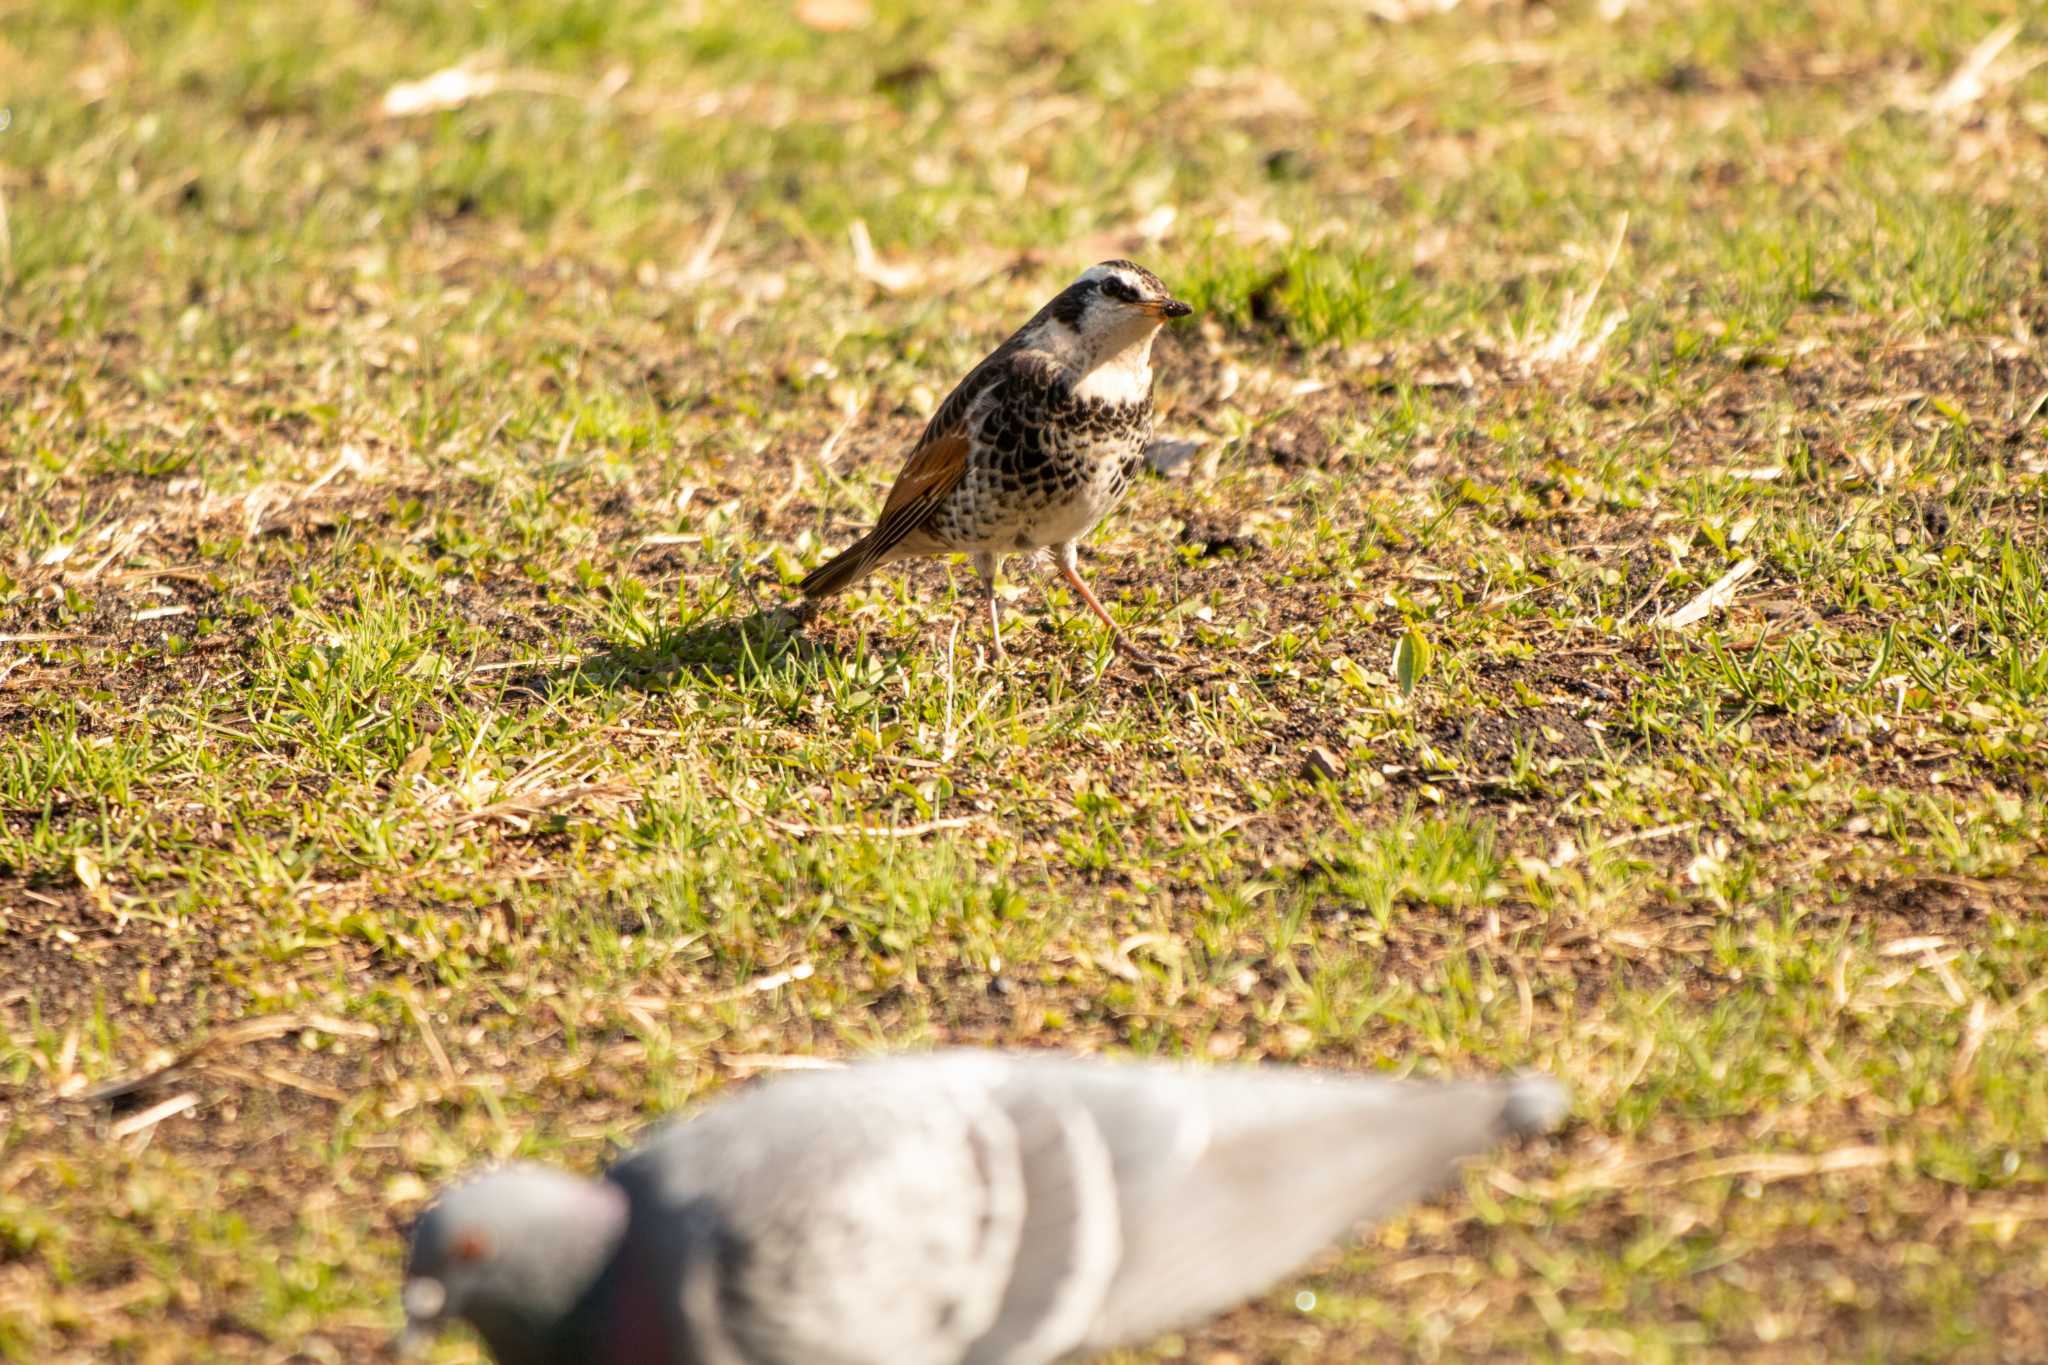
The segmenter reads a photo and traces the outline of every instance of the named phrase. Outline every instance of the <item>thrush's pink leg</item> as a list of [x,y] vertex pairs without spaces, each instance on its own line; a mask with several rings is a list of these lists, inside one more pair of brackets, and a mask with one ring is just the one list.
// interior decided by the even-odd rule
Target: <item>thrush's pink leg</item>
[[1109,629],[1117,648],[1135,664],[1149,671],[1161,667],[1160,661],[1142,650],[1122,631],[1080,575],[1076,550],[1072,541],[1057,547],[1057,561],[1063,576],[1092,611]]
[[1006,657],[1000,634],[1000,604],[996,591],[997,578],[1001,557],[992,553],[984,552],[975,554],[974,563],[988,606],[993,656],[999,661]]

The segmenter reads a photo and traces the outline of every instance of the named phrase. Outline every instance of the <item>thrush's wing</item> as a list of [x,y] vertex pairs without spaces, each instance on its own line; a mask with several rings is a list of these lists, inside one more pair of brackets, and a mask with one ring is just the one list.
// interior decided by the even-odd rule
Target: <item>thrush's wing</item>
[[864,539],[878,558],[922,524],[965,475],[977,426],[989,406],[1043,393],[1056,378],[1057,365],[1049,356],[1025,346],[1020,332],[974,369],[938,408],[891,489],[874,530]]
[[874,558],[879,559],[925,521],[961,481],[966,471],[971,444],[971,434],[963,426],[955,427],[917,445],[891,489],[875,528],[865,540]]
[[853,585],[890,558],[890,552],[919,528],[961,481],[967,468],[972,439],[965,420],[942,430],[928,428],[893,485],[875,529],[806,576],[798,586],[808,599],[829,597]]
[[987,403],[1001,401],[1008,387],[1021,382],[1041,391],[1057,378],[1058,364],[1032,344],[1052,313],[1050,303],[969,372],[939,406],[913,448],[890,491],[874,530],[804,578],[799,587],[808,598],[819,599],[842,591],[885,562],[896,547],[923,524],[966,475],[976,422]]

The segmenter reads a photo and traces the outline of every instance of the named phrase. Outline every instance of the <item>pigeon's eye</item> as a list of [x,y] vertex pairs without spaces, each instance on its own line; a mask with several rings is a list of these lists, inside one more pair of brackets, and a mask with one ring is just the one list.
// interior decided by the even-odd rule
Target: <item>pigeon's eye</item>
[[1112,277],[1103,282],[1102,289],[1109,297],[1125,302],[1136,302],[1138,297],[1137,292],[1129,283],[1120,278]]

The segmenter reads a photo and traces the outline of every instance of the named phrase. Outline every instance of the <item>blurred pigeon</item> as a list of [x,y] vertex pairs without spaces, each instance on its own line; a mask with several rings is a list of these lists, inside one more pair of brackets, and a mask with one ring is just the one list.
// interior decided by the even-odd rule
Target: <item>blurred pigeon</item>
[[882,1060],[776,1080],[661,1130],[596,1181],[526,1164],[500,1168],[447,1191],[414,1229],[403,1295],[409,1346],[458,1318],[474,1325],[502,1365],[1036,1365],[1149,1338],[1224,1309],[1266,1288],[1358,1223],[1381,1216],[1444,1183],[1458,1161],[1509,1135],[1553,1128],[1568,1107],[1564,1087],[1545,1077],[1432,1085],[1271,1069],[1214,1069],[960,1051]]

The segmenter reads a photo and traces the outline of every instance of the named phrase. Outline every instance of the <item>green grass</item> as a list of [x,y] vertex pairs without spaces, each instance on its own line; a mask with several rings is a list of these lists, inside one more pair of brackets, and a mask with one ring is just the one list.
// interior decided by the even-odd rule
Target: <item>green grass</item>
[[[0,1008],[0,1359],[365,1359],[393,1326],[402,1229],[439,1181],[511,1152],[591,1169],[647,1122],[794,1055],[959,1042],[1450,1073],[1538,1064],[1574,1084],[1575,1118],[1247,1309],[1139,1359],[2035,1360],[2048,1352],[2036,1304],[2048,1261],[2048,997],[2048,581],[2044,67],[2032,18],[1961,106],[1928,104],[2006,15],[1998,5],[1475,5],[1395,24],[1360,6],[995,4],[956,21],[890,2],[852,33],[813,33],[777,5],[569,3],[242,6],[69,0],[0,15]],[[918,419],[1006,329],[1088,262],[1133,253],[1203,311],[1161,344],[1163,425],[1206,440],[1187,477],[1145,481],[1092,543],[1086,568],[1124,624],[1177,666],[1140,678],[1053,576],[1019,568],[1007,666],[992,666],[963,565],[891,572],[797,626],[791,585],[872,516]],[[507,88],[436,113],[384,118],[386,89],[472,59]],[[196,1063],[120,1106],[86,1098],[212,1037]],[[1748,558],[1732,603],[1682,631],[1658,623]],[[855,268],[855,225],[913,278],[891,293]]]

